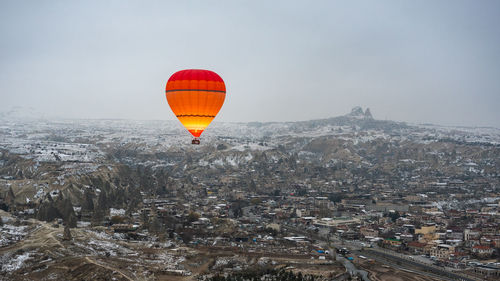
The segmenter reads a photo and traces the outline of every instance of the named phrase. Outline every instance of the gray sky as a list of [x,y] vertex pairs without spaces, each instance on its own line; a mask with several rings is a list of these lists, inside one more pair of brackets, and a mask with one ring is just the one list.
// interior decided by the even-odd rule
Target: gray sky
[[0,112],[19,105],[34,108],[47,115],[80,118],[174,119],[164,95],[165,82],[175,71],[188,68],[203,68],[215,71],[225,80],[227,89],[226,101],[216,121],[292,121],[331,117],[348,113],[353,106],[370,107],[375,118],[452,125],[500,126],[500,1],[493,0],[467,1],[454,0],[446,1],[191,1],[10,1],[0,0]]

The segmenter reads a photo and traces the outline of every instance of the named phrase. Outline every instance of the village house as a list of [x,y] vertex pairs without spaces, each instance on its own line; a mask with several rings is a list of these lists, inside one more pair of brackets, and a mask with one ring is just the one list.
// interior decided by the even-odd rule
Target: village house
[[408,245],[409,252],[413,254],[423,254],[425,253],[425,249],[427,245],[426,243],[422,243],[415,241],[411,241],[413,242],[409,242]]
[[437,258],[441,260],[445,260],[449,258],[451,254],[453,254],[455,251],[455,247],[450,245],[444,244],[440,244],[435,247],[431,248],[430,253],[431,256],[435,256]]
[[479,257],[482,258],[490,257],[493,254],[494,250],[492,247],[484,245],[477,245],[472,247],[472,253],[473,253]]

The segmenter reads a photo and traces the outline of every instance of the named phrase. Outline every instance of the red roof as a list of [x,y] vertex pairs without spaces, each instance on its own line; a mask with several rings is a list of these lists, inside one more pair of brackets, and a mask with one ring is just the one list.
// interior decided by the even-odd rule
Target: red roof
[[477,245],[472,248],[478,249],[487,250],[491,249],[491,247],[484,245]]
[[413,242],[409,242],[408,245],[409,247],[413,247],[422,248],[426,246],[426,244],[415,241],[411,241]]

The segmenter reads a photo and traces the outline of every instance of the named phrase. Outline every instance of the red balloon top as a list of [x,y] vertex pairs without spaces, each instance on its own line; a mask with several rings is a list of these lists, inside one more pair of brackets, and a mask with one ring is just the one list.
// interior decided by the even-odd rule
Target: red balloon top
[[212,71],[207,70],[195,69],[188,69],[179,71],[173,74],[169,79],[166,86],[166,91],[183,90],[206,90],[224,92],[226,91],[224,82],[220,76],[216,73]]
[[213,81],[224,82],[220,76],[216,73],[212,71],[208,70],[196,69],[185,69],[187,70],[182,70],[175,73],[170,77],[168,81],[181,80],[200,80]]

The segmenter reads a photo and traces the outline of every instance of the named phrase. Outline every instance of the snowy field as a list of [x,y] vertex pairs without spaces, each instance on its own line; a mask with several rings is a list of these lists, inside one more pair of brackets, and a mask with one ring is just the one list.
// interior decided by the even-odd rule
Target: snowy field
[[[104,159],[106,150],[115,148],[132,146],[134,150],[146,152],[166,151],[172,148],[193,148],[190,144],[191,137],[178,121],[93,120],[77,120],[3,119],[0,128],[0,148],[8,150],[39,162],[61,161],[71,163],[97,163]],[[339,121],[320,120],[301,122],[239,123],[225,123],[215,122],[208,127],[203,134],[201,147],[224,143],[235,151],[262,151],[274,148],[292,139],[309,138],[324,136],[334,136],[339,139],[351,141],[355,144],[367,142],[378,139],[401,141],[408,140],[424,143],[442,140],[452,140],[469,143],[477,143],[500,144],[500,129],[492,128],[460,127],[450,127],[426,124],[408,126],[402,123],[375,121],[374,128],[361,128],[356,117],[350,121],[342,121],[346,125],[338,125]],[[385,124],[384,130],[375,126]]]

